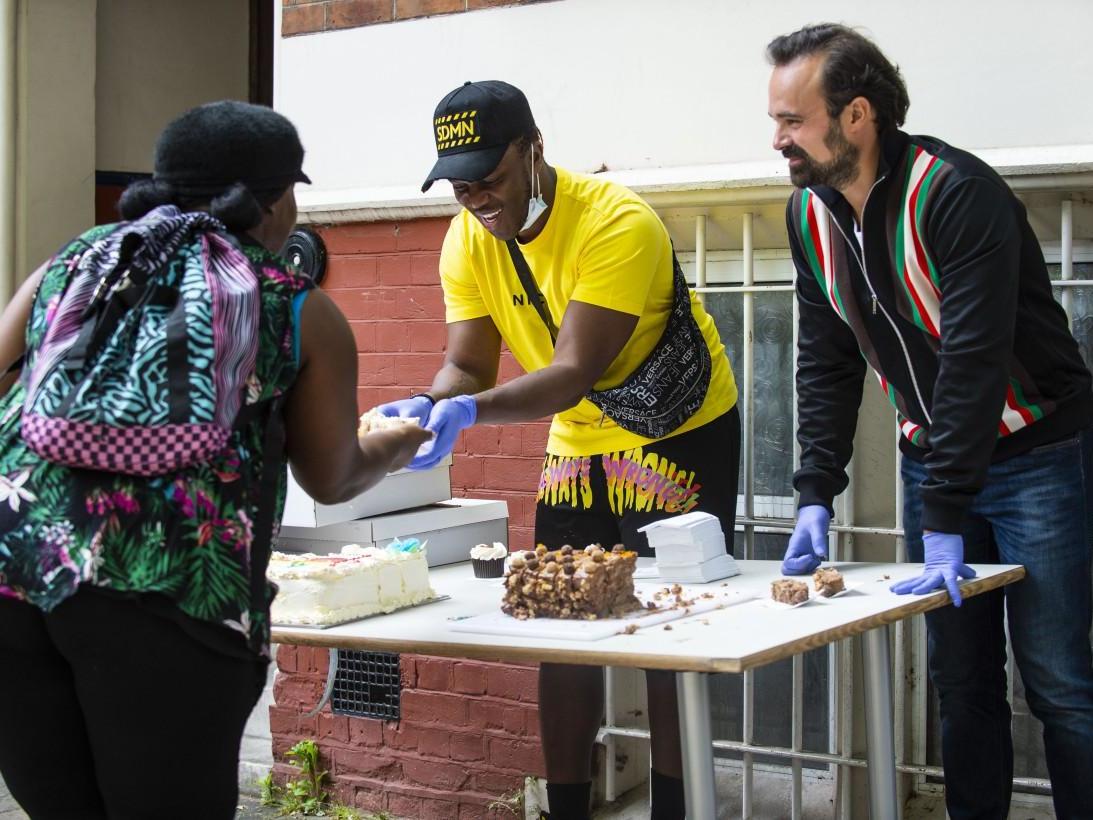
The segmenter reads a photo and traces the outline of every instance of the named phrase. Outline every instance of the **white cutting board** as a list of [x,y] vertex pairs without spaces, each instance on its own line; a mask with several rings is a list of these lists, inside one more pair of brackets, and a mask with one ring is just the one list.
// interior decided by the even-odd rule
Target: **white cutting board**
[[[448,629],[454,631],[525,637],[586,641],[598,640],[625,632],[630,625],[640,629],[745,602],[755,598],[754,593],[704,585],[683,585],[683,598],[695,600],[689,607],[675,607],[658,611],[637,611],[623,618],[595,620],[574,620],[547,618],[520,620],[505,614],[499,610],[453,621]],[[638,586],[636,593],[643,602],[651,599],[653,593],[664,588],[663,584]],[[698,597],[706,593],[712,594],[712,598]]]

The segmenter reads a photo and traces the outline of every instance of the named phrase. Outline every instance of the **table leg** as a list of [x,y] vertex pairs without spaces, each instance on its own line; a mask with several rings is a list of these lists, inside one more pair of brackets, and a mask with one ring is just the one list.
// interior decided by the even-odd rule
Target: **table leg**
[[714,773],[709,686],[709,674],[697,672],[676,672],[676,681],[681,737],[684,782],[687,817],[691,820],[712,820],[717,817],[717,806]]
[[874,820],[896,820],[898,812],[893,725],[893,693],[888,626],[880,626],[861,635],[865,684],[864,689],[870,817]]

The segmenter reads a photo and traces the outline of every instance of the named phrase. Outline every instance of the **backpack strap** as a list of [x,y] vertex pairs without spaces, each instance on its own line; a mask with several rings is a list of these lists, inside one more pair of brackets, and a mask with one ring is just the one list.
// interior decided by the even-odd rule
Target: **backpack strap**
[[169,315],[165,325],[168,392],[168,413],[171,423],[182,424],[188,419],[191,400],[188,364],[189,353],[187,339],[187,319],[184,300],[180,298]]
[[[156,271],[146,271],[131,264],[134,255],[140,245],[140,238],[131,233],[122,240],[117,262],[110,271],[101,278],[91,298],[81,314],[82,327],[66,354],[63,367],[72,372],[80,371],[94,357],[126,313],[132,308],[155,304],[171,307],[179,301],[177,289],[150,283]],[[116,288],[117,283],[124,275],[129,279],[125,287]]]

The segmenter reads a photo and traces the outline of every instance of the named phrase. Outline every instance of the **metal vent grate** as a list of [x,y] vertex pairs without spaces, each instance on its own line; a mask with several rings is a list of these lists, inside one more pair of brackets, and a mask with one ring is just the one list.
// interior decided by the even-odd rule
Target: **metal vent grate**
[[400,715],[400,694],[401,688],[399,654],[348,650],[340,650],[331,698],[331,706],[334,713],[352,716],[398,720]]

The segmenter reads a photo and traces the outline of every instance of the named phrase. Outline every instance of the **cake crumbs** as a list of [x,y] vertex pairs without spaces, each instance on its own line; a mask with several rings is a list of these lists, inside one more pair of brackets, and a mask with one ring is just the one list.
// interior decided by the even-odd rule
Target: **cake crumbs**
[[636,624],[630,624],[625,627],[624,632],[626,634],[633,634],[637,631],[638,627]]

